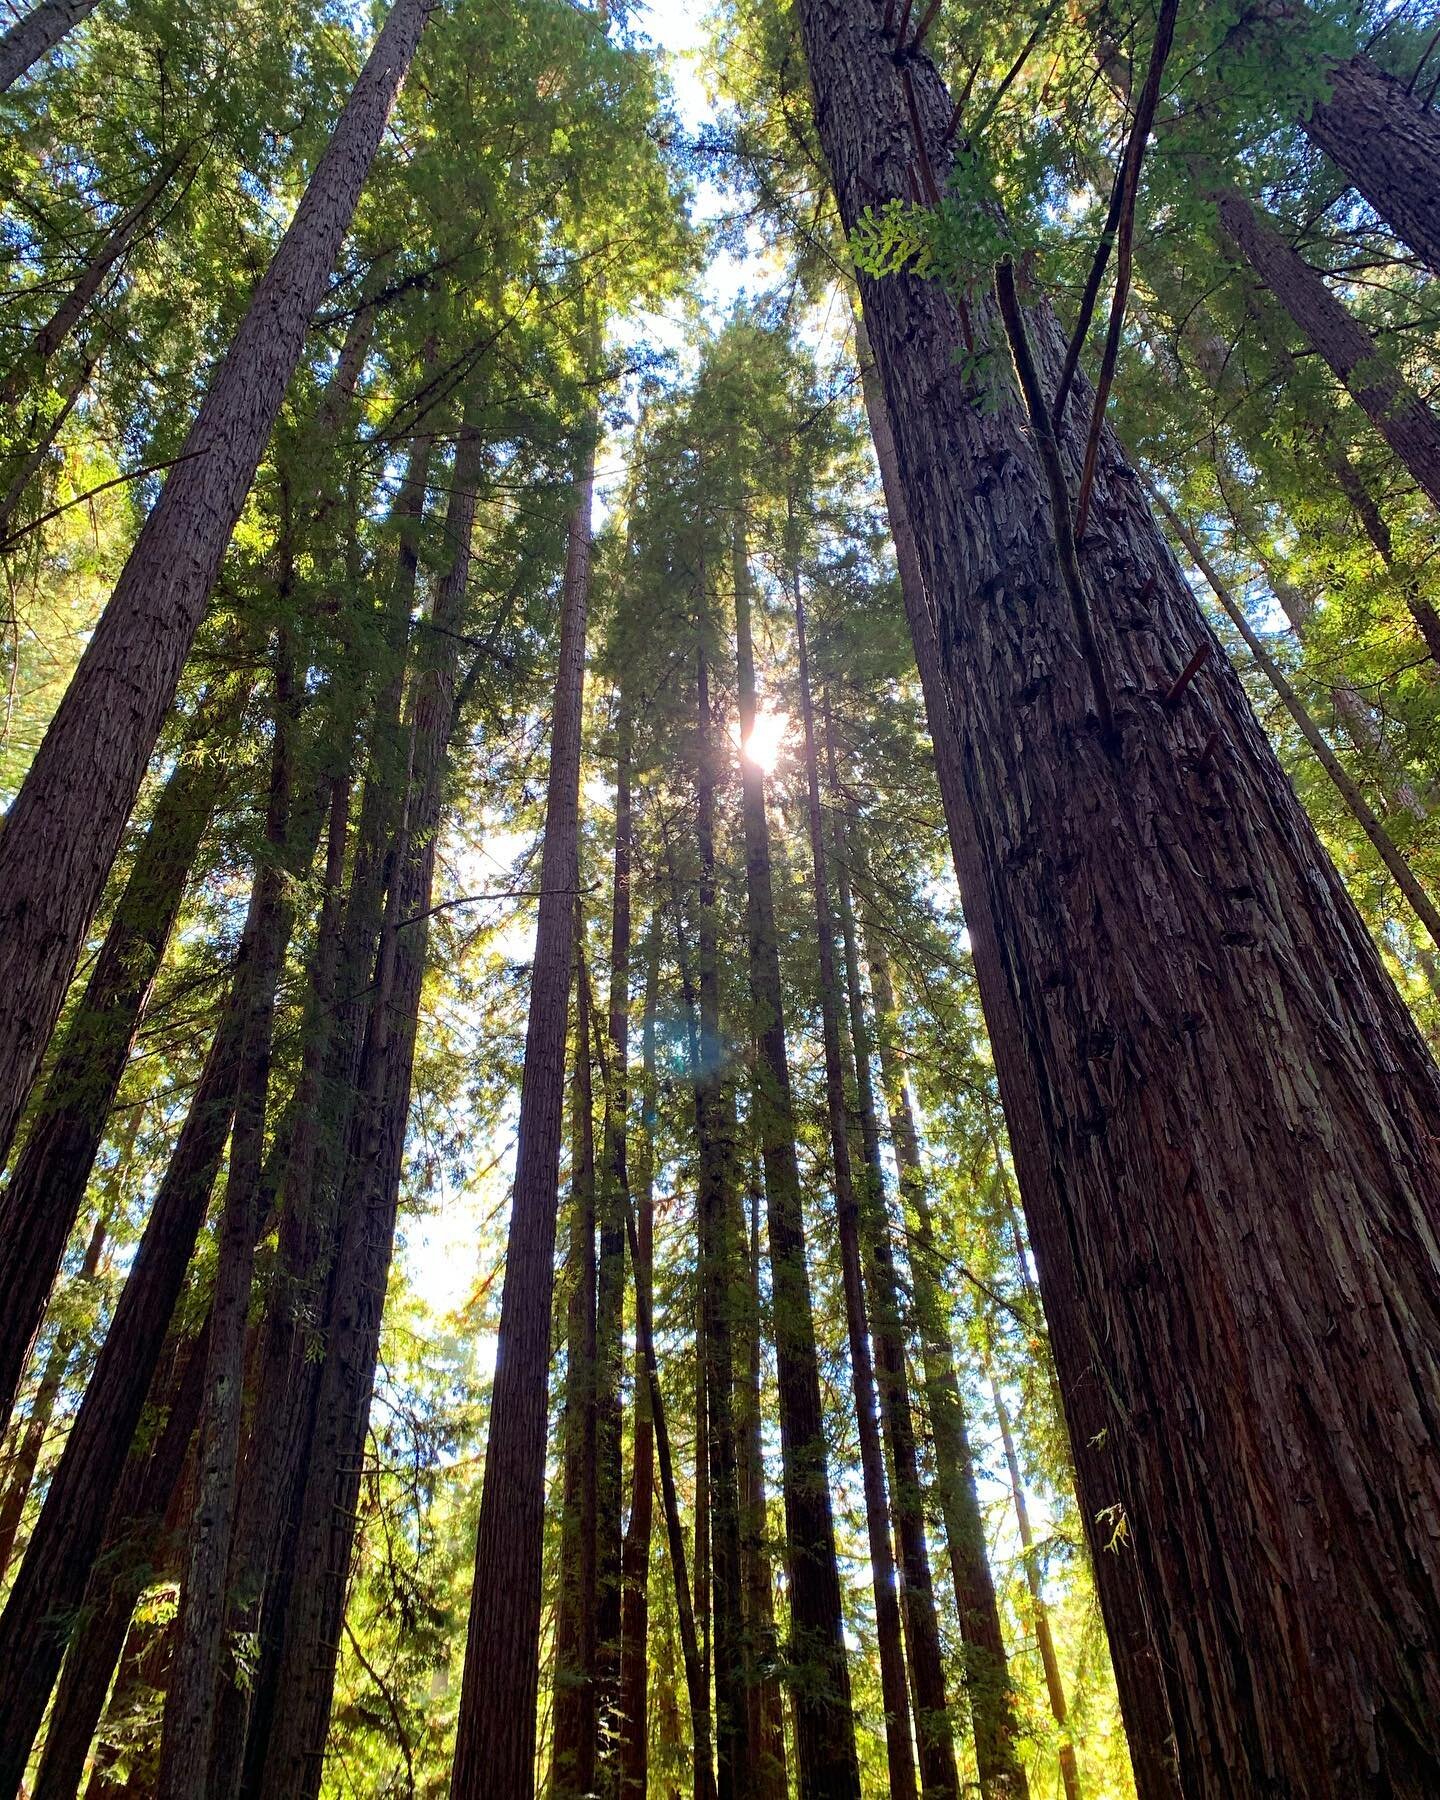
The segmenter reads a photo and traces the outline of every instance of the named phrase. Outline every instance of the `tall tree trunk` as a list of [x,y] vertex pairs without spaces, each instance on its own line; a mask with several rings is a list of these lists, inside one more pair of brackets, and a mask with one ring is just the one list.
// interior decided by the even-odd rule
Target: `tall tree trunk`
[[[859,1208],[850,1156],[850,1124],[845,1099],[839,1013],[839,986],[835,962],[835,922],[832,909],[821,810],[817,752],[804,608],[797,566],[792,575],[807,788],[807,805],[819,963],[826,1097],[839,1244],[880,1658],[889,1789],[892,1795],[915,1797],[917,1789],[898,1589],[861,1262]],[[933,1753],[930,1759],[935,1775],[943,1781],[942,1757]],[[952,1754],[948,1790],[956,1793]]]
[[[893,1474],[892,1501],[901,1552],[906,1639],[925,1795],[958,1795],[954,1744],[946,1696],[943,1660],[926,1533],[915,1429],[911,1405],[899,1284],[888,1220],[879,1124],[873,1078],[873,1038],[861,982],[858,938],[849,864],[849,847],[838,780],[833,722],[827,694],[823,708],[828,788],[837,819],[836,877],[865,1177],[860,1216],[878,1369],[881,1407]],[[1013,1722],[1005,1712],[976,1722],[982,1792],[1023,1793],[1024,1779],[1013,1751]]]
[[255,884],[256,954],[247,960],[237,1087],[224,1203],[217,1233],[218,1254],[205,1375],[206,1398],[200,1426],[193,1506],[181,1594],[174,1667],[165,1709],[158,1791],[163,1800],[207,1793],[226,1608],[226,1584],[236,1503],[247,1332],[256,1243],[262,1224],[263,1163],[275,1009],[283,946],[287,940],[285,862],[291,825],[296,695],[292,643],[283,624],[276,636],[274,734],[264,845]]
[[[857,338],[866,405],[896,550],[903,602],[916,656],[941,797],[1012,1149],[1033,1231],[1039,1224],[1060,1232],[1059,1200],[1053,1170],[1044,1149],[1044,1130],[1034,1075],[1024,1056],[1020,1028],[979,845],[978,825],[965,778],[943,669],[937,625],[908,512],[888,409],[860,313],[856,312]],[[1063,1236],[1055,1235],[1036,1251],[1046,1269],[1045,1311],[1052,1338],[1068,1345],[1060,1375],[1079,1500],[1106,1627],[1140,1800],[1172,1800],[1176,1791],[1169,1711],[1129,1542],[1105,1526],[1121,1490],[1106,1395],[1087,1338]],[[878,968],[873,947],[868,952],[873,979]]]
[[23,15],[0,38],[0,92],[4,92],[94,10],[97,0],[42,0],[31,11]]
[[910,1265],[920,1337],[922,1366],[936,1462],[938,1498],[945,1529],[963,1643],[966,1691],[971,1710],[982,1788],[1003,1795],[1026,1792],[1026,1781],[1016,1748],[1018,1729],[1003,1631],[987,1549],[986,1535],[944,1298],[944,1274],[936,1242],[907,1081],[897,1038],[895,1000],[888,960],[879,934],[867,931],[868,959],[875,996],[883,1082],[887,1097],[892,1147],[910,1224]]
[[[746,854],[746,914],[756,1070],[755,1095],[765,1175],[781,1422],[783,1478],[791,1599],[790,1662],[802,1673],[793,1691],[800,1800],[844,1800],[859,1793],[859,1783],[811,1296],[786,1040],[763,773],[753,759],[742,754],[742,805]],[[735,518],[733,556],[742,745],[750,737],[756,717],[756,687],[751,628],[751,578],[743,506]]]
[[589,993],[585,970],[582,909],[577,895],[575,910],[577,997],[572,1086],[571,1171],[566,1364],[563,1418],[564,1447],[559,1592],[556,1615],[551,1792],[558,1796],[588,1796],[594,1791],[598,1750],[596,1688],[597,1590],[597,1319],[596,1186]]
[[[691,1598],[672,1454],[654,1345],[650,1300],[636,1287],[637,1339],[645,1362],[671,1568],[691,1716],[694,1800],[717,1800],[714,1779],[708,1690],[703,1680],[695,1621]],[[627,1194],[625,1200],[626,1226],[631,1248],[632,1266],[638,1269],[642,1261],[633,1207]]]
[[786,1800],[788,1793],[783,1694],[779,1677],[780,1662],[774,1612],[772,1565],[767,1537],[768,1515],[761,1431],[761,1301],[759,1280],[761,1184],[757,1176],[751,1192],[743,1331],[744,1374],[737,1420],[740,1459],[741,1561],[745,1607],[746,1655],[752,1678],[747,1689],[747,1791],[753,1800]]
[[729,1800],[742,1786],[748,1764],[746,1691],[750,1676],[743,1625],[738,1458],[736,1434],[732,1296],[738,1259],[738,1201],[735,1094],[727,1074],[722,1035],[716,893],[715,801],[718,776],[715,721],[709,688],[708,640],[711,630],[707,595],[702,593],[697,668],[697,783],[699,1039],[692,1065],[698,1150],[697,1203],[700,1225],[700,1328],[697,1349],[702,1353],[710,1566],[713,1573],[712,1601],[719,1800]]
[[[1224,233],[1367,417],[1400,462],[1408,469],[1432,504],[1440,508],[1440,421],[1365,329],[1252,202],[1234,188],[1225,187],[1212,194]],[[1429,609],[1415,613],[1431,656],[1440,659],[1440,622]]]
[[339,1208],[339,1230],[325,1309],[325,1355],[299,1464],[304,1478],[293,1501],[293,1581],[284,1597],[279,1641],[262,1676],[269,1697],[246,1750],[257,1793],[313,1800],[321,1781],[385,1297],[393,1250],[449,745],[456,723],[456,674],[468,590],[478,489],[484,466],[484,441],[468,419],[459,435],[444,528],[449,557],[423,641],[410,708],[411,751],[404,806],[390,854],[385,909]]
[[1382,220],[1436,272],[1440,275],[1440,119],[1413,89],[1363,54],[1328,65],[1329,96],[1315,105],[1303,123],[1307,135],[1332,158]]
[[604,1767],[603,1791],[613,1795],[618,1779],[618,1708],[622,1597],[621,1581],[623,1484],[621,1399],[625,1265],[624,1197],[628,1192],[627,1144],[629,1003],[630,999],[633,719],[622,679],[618,702],[612,917],[609,990],[606,1026],[609,1048],[604,1097],[604,1155],[599,1187],[599,1248],[596,1350],[596,1613],[595,1707]]
[[0,1156],[7,1152],[190,647],[276,417],[401,81],[435,0],[396,0],[276,254],[199,409],[178,461],[145,524],[6,821],[0,844]]
[[[0,406],[11,408],[30,384],[44,380],[49,360],[68,338],[110,272],[129,247],[141,225],[183,165],[183,154],[164,159],[133,205],[115,222],[51,316],[39,327],[15,364],[0,376]],[[4,56],[5,40],[0,40],[0,60]]]
[[[619,1722],[619,1800],[645,1800],[648,1786],[649,1714],[647,1700],[649,1651],[649,1573],[653,1526],[654,1434],[643,1355],[637,1346],[636,1356],[631,1498],[622,1556],[622,1619]],[[656,1032],[660,970],[662,913],[658,897],[650,920],[642,1024],[641,1131],[630,1159],[637,1216],[636,1291],[652,1309],[655,1139],[658,1107]]]
[[1066,1800],[1083,1800],[1074,1745],[1070,1735],[1065,1690],[1034,1552],[1034,1541],[1023,1482],[1008,1411],[994,1369],[986,1367],[995,1406],[1011,1488],[1027,1583],[1031,1596],[1036,1635],[1051,1711],[1059,1732],[1058,1761]]
[[564,1048],[574,902],[578,879],[578,811],[581,720],[590,571],[594,444],[591,425],[569,531],[540,882],[541,893],[521,1095],[517,1161],[499,1335],[500,1351],[493,1391],[453,1781],[455,1800],[521,1800],[533,1791],[545,1484],[544,1473],[558,1162],[564,1083]]
[[[76,1333],[67,1327],[58,1330],[49,1352],[15,1451],[4,1467],[6,1482],[0,1506],[0,1580],[8,1569],[18,1529],[53,1416],[56,1401],[77,1344]],[[94,1280],[107,1234],[103,1217],[96,1219],[78,1275],[82,1284]]]
[[[1398,1797],[1434,1791],[1440,1766],[1428,1720],[1440,1713],[1440,1667],[1421,1647],[1440,1637],[1440,1474],[1422,1446],[1440,1429],[1439,1177],[1432,1134],[1440,1077],[1223,657],[1212,657],[1178,697],[1175,680],[1210,634],[1112,435],[1105,436],[1078,585],[1059,580],[1049,489],[1014,392],[975,394],[955,355],[963,336],[956,307],[940,288],[908,274],[861,283],[927,590],[936,609],[948,696],[1026,1060],[1032,1064],[1060,1212],[1031,1226],[1044,1289],[1048,1256],[1067,1260],[1093,1362],[1103,1371],[1123,1490],[1187,1784],[1196,1793],[1342,1795],[1384,1783]],[[912,133],[941,189],[948,174],[953,103],[923,50],[896,64],[867,11],[841,0],[800,0],[819,126],[847,229],[876,195],[904,195]],[[1094,673],[1075,645],[1077,597],[1119,707],[1114,738],[1093,721]],[[1065,343],[1052,313],[1032,310],[1044,370],[1058,371]],[[999,344],[993,305],[972,297],[968,329]],[[1057,1359],[1078,1376],[1068,1323],[1053,1335]],[[1071,420],[1064,453],[1078,460],[1080,421]]]
[[223,784],[225,761],[208,741],[242,710],[244,691],[204,699],[176,767],[160,793],[83,996],[67,1027],[0,1204],[0,1285],[7,1297],[0,1325],[0,1411],[8,1415],[66,1245],[82,1205],[88,1180],[159,964],[182,901],[190,871]]

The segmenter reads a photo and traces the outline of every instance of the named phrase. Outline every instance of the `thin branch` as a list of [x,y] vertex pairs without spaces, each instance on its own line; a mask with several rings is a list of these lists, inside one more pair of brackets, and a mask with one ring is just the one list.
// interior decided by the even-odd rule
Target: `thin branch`
[[1179,0],[1162,0],[1150,62],[1125,155],[1122,206],[1117,241],[1117,272],[1107,336],[1087,440],[1076,507],[1076,536],[1083,539],[1093,484],[1104,417],[1116,367],[1132,271],[1134,226],[1143,157],[1157,106],[1164,67],[1173,41]]
[[105,491],[174,467],[183,462],[208,453],[204,450],[197,450],[141,467],[110,479],[60,505],[50,509],[32,521],[0,540],[0,553],[6,552],[25,537],[64,513],[87,502]]

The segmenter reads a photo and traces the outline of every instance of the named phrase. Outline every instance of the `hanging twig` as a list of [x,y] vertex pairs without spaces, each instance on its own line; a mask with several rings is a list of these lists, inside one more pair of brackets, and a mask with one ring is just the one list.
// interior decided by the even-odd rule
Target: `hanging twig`
[[975,133],[976,137],[983,136],[984,131],[993,117],[1010,88],[1019,77],[1053,17],[1059,9],[1059,0],[1055,0],[1038,22],[1027,41],[990,98]]
[[1090,674],[1096,710],[1105,743],[1112,744],[1116,738],[1112,707],[1079,565],[1068,492],[1058,445],[1041,386],[1015,284],[1014,265],[1007,256],[995,268],[995,291],[1040,460],[1049,489],[1054,539],[1061,573],[1070,599],[1082,655]]
[[170,469],[185,461],[207,454],[207,450],[198,450],[141,467],[105,481],[65,503],[52,508],[0,540],[0,552],[8,551],[25,537],[66,512],[85,503],[104,492],[155,473]]
[[1076,536],[1083,539],[1096,467],[1102,427],[1117,362],[1132,269],[1134,226],[1141,170],[1146,144],[1154,119],[1164,66],[1173,40],[1179,0],[1162,0],[1151,57],[1124,160],[1122,203],[1117,238],[1117,269],[1108,331],[1085,450],[1076,509]]

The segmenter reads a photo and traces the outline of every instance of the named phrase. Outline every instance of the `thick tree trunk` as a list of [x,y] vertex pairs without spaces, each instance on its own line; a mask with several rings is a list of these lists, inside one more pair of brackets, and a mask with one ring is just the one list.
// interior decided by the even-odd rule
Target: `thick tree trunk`
[[[949,699],[986,880],[1060,1207],[1031,1226],[1039,1260],[1068,1261],[1086,1338],[1053,1334],[1068,1406],[1081,1341],[1103,1373],[1123,1492],[1189,1791],[1199,1794],[1425,1794],[1440,1777],[1432,1720],[1440,1714],[1439,1475],[1427,1448],[1440,1424],[1439,1180],[1432,1135],[1440,1078],[1227,665],[1215,654],[1178,696],[1174,683],[1210,634],[1112,436],[1105,437],[1080,585],[1117,709],[1118,742],[1095,728],[1092,688],[1057,567],[1049,499],[1021,406],[1011,391],[975,396],[955,354],[963,336],[955,306],[938,287],[905,275],[861,284],[927,589],[936,608]],[[840,0],[800,0],[820,128],[847,228],[874,196],[904,195],[912,132],[943,188],[953,105],[923,52],[897,67],[868,10]],[[1058,369],[1064,340],[1047,308],[1032,313],[1045,370]],[[994,309],[972,298],[969,330],[998,346]]]
[[761,1301],[759,1281],[761,1184],[757,1177],[751,1194],[743,1333],[744,1374],[737,1420],[740,1460],[741,1552],[747,1659],[752,1675],[747,1691],[747,1792],[753,1800],[787,1800],[788,1793],[783,1694],[779,1677],[780,1660],[775,1620],[772,1563],[768,1541],[768,1513],[761,1432]]
[[1315,105],[1303,125],[1308,136],[1332,158],[1378,215],[1435,273],[1440,274],[1440,120],[1416,92],[1362,53],[1329,66],[1329,96]]
[[460,432],[445,520],[449,560],[438,589],[414,684],[408,785],[391,857],[384,916],[338,1216],[340,1223],[325,1312],[325,1355],[299,1465],[304,1479],[294,1500],[293,1580],[283,1598],[280,1642],[262,1675],[267,1697],[246,1755],[259,1795],[314,1800],[321,1781],[380,1338],[381,1319],[393,1250],[449,743],[456,723],[456,673],[470,572],[477,493],[484,464],[483,440],[468,422]]
[[[60,1390],[76,1346],[76,1334],[69,1328],[59,1330],[49,1351],[14,1453],[4,1465],[5,1486],[0,1508],[0,1580],[7,1572],[19,1526],[49,1429]],[[107,1235],[103,1217],[93,1227],[77,1278],[87,1284],[96,1274]]]
[[[1224,233],[1367,417],[1434,506],[1440,507],[1440,420],[1387,359],[1382,349],[1253,203],[1235,189],[1226,187],[1212,194]],[[1422,612],[1416,615],[1432,656],[1440,660],[1440,635]]]
[[737,1264],[738,1193],[735,1143],[737,1126],[734,1089],[727,1076],[722,1035],[716,890],[715,808],[718,768],[714,714],[709,689],[708,596],[702,596],[697,672],[697,788],[699,1033],[692,1064],[698,1151],[697,1193],[700,1245],[700,1348],[703,1377],[709,1560],[713,1575],[712,1606],[719,1800],[741,1792],[748,1761],[747,1687],[750,1675],[743,1624],[738,1457],[736,1433],[732,1295]]
[[[649,1717],[647,1700],[649,1653],[649,1573],[653,1527],[654,1435],[643,1354],[637,1347],[636,1357],[631,1498],[622,1556],[622,1619],[619,1724],[619,1800],[645,1800],[648,1786]],[[641,1131],[630,1159],[637,1216],[636,1289],[647,1308],[652,1307],[654,1205],[653,1186],[658,1099],[656,1035],[661,952],[661,909],[657,898],[650,924],[642,1025]]]
[[[943,671],[937,628],[906,504],[888,408],[870,352],[862,316],[856,314],[857,336],[867,412],[876,451],[935,758],[936,772],[1012,1149],[1029,1218],[1059,1227],[1059,1204],[1045,1143],[1033,1072],[1024,1058],[1018,1016],[1006,973],[1006,956],[994,917]],[[1120,1492],[1106,1397],[1091,1356],[1062,1237],[1036,1249],[1046,1268],[1045,1310],[1053,1340],[1064,1338],[1071,1351],[1064,1363],[1064,1413],[1070,1437],[1081,1510],[1109,1641],[1140,1800],[1171,1800],[1175,1792],[1172,1726],[1128,1540],[1116,1537],[1106,1522]],[[873,976],[878,967],[874,947],[869,956]]]
[[581,719],[590,570],[594,451],[593,436],[586,448],[569,534],[540,883],[541,893],[520,1108],[517,1162],[499,1335],[500,1349],[492,1400],[453,1783],[455,1800],[520,1800],[533,1792],[545,1484],[544,1474],[556,1204],[573,910],[578,878],[578,809]]
[[318,304],[403,77],[435,0],[396,0],[278,250],[200,407],[178,462],[142,530],[8,817],[0,844],[0,1156],[7,1152],[194,636]]
[[94,10],[97,0],[43,0],[31,10],[18,19],[0,39],[0,93],[7,89],[59,43]]
[[1034,1542],[1025,1491],[1008,1412],[994,1369],[987,1369],[1004,1451],[1019,1534],[1027,1584],[1030,1591],[1036,1635],[1052,1715],[1059,1733],[1058,1760],[1066,1800],[1083,1800],[1075,1751],[1069,1730],[1067,1699],[1034,1552]]
[[[17,362],[0,376],[0,406],[12,408],[28,386],[44,380],[49,360],[71,334],[111,270],[128,249],[141,225],[182,165],[183,157],[173,155],[162,162],[134,204],[116,221],[52,315],[39,327]],[[4,56],[5,40],[0,40],[0,61]]]
[[[828,787],[838,823],[839,847],[835,860],[856,1091],[865,1164],[861,1225],[879,1377],[879,1392],[892,1472],[892,1502],[901,1554],[903,1606],[924,1796],[957,1796],[955,1750],[946,1695],[942,1652],[924,1518],[924,1502],[906,1362],[904,1324],[887,1211],[880,1132],[873,1078],[873,1038],[861,982],[858,938],[849,865],[849,848],[838,782],[833,724],[827,695],[824,712]],[[988,1720],[976,1733],[982,1789],[1014,1794],[1024,1786],[1016,1780],[1016,1758],[1002,1754],[1012,1735],[1003,1731],[997,1759],[995,1733]]]
[[[915,1797],[917,1790],[900,1607],[861,1262],[859,1209],[850,1155],[850,1122],[845,1101],[833,916],[821,808],[817,750],[804,608],[797,571],[792,573],[807,788],[807,806],[819,963],[826,1097],[839,1245],[880,1660],[889,1789],[892,1795]],[[943,1760],[932,1740],[930,1761],[934,1777],[944,1781]],[[948,1790],[956,1793],[952,1754]]]
[[165,1708],[158,1790],[162,1800],[207,1794],[226,1610],[226,1585],[236,1504],[247,1333],[256,1244],[262,1225],[263,1166],[275,1007],[284,944],[288,941],[284,865],[291,822],[296,697],[292,651],[286,626],[277,635],[274,728],[264,846],[255,884],[255,953],[247,960],[239,1066],[224,1204],[217,1234],[218,1251],[205,1378],[206,1398],[199,1431],[193,1505],[181,1594],[173,1674]]
[[597,1332],[596,1187],[589,994],[583,943],[583,913],[577,899],[575,914],[577,997],[571,1101],[571,1164],[566,1359],[563,1417],[563,1477],[559,1585],[556,1614],[551,1791],[557,1796],[587,1796],[594,1790],[597,1761],[596,1648],[597,1628],[597,1427],[596,1362]]
[[192,865],[222,787],[225,761],[208,742],[220,725],[240,711],[245,695],[238,692],[223,701],[204,700],[178,764],[161,792],[83,996],[68,1023],[0,1205],[0,1289],[7,1297],[0,1324],[0,1411],[8,1414],[67,1243],[82,1205],[90,1173],[165,946],[179,910]]
[[[844,1800],[860,1791],[812,1307],[785,1028],[763,773],[753,759],[742,754],[742,805],[746,854],[746,913],[755,1057],[755,1101],[765,1175],[779,1391],[786,1534],[790,1573],[791,1635],[788,1658],[802,1674],[793,1691],[800,1800]],[[735,517],[733,557],[742,744],[754,729],[756,688],[750,618],[751,579],[743,508]]]

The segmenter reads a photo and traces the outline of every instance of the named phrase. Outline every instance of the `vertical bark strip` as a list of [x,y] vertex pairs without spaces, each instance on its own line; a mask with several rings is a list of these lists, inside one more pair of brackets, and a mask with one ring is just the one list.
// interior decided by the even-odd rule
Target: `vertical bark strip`
[[[1014,392],[975,393],[955,354],[964,337],[954,302],[910,273],[862,283],[863,304],[895,431],[899,468],[938,632],[963,776],[1059,1206],[1031,1227],[1044,1285],[1051,1258],[1074,1287],[1083,1337],[1054,1333],[1068,1405],[1086,1345],[1103,1378],[1127,1528],[1135,1544],[1186,1783],[1196,1794],[1304,1793],[1325,1800],[1382,1785],[1407,1800],[1435,1789],[1440,1757],[1424,1722],[1440,1713],[1439,1471],[1427,1450],[1440,1426],[1440,1180],[1432,1131],[1440,1077],[1225,661],[1214,653],[1174,708],[1164,698],[1209,632],[1112,435],[1103,444],[1083,574],[1116,707],[1119,744],[1103,743],[1088,710],[1089,684],[1058,589],[1045,486]],[[821,136],[847,229],[875,196],[901,195],[914,150],[945,185],[953,104],[923,50],[897,69],[870,10],[844,0],[800,0]],[[1031,313],[1043,370],[1059,369],[1063,335],[1043,304]],[[984,343],[1000,342],[992,305],[971,304],[969,326]]]
[[[861,1260],[859,1209],[850,1154],[850,1123],[845,1101],[839,1013],[839,985],[835,960],[835,930],[822,822],[816,737],[804,608],[797,567],[792,576],[807,789],[807,810],[819,961],[826,1100],[844,1297],[879,1648],[889,1790],[892,1795],[915,1797],[917,1788],[899,1598]],[[950,1791],[955,1792],[952,1760]]]
[[564,1046],[578,862],[579,769],[595,452],[591,425],[569,530],[540,881],[541,894],[521,1095],[517,1162],[482,1498],[453,1782],[455,1800],[521,1800],[534,1789],[549,1350],[559,1149],[564,1085]]
[[404,74],[436,0],[396,0],[277,252],[205,396],[175,466],[145,524],[6,821],[0,844],[0,1156],[7,1151],[194,636],[345,232]]
[[[813,1317],[783,1007],[763,773],[753,759],[742,755],[742,806],[746,855],[746,915],[755,1054],[755,1098],[765,1175],[781,1427],[783,1483],[791,1601],[790,1661],[800,1800],[844,1800],[860,1791]],[[756,688],[751,626],[751,577],[743,506],[735,518],[733,558],[742,744],[756,722]]]

